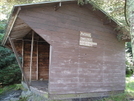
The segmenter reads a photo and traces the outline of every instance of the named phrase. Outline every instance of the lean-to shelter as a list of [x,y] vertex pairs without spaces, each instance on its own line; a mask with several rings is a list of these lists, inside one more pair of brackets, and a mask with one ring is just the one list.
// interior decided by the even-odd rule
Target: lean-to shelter
[[[101,10],[93,10],[93,5],[89,3],[81,6],[77,4],[77,1],[57,1],[55,2],[49,2],[33,4],[21,5],[14,6],[7,28],[6,33],[3,39],[2,44],[12,48],[15,54],[18,62],[21,69],[22,73],[24,79],[22,81],[23,85],[28,87],[32,91],[36,93],[42,94],[47,94],[49,98],[53,99],[74,98],[84,98],[106,96],[113,94],[119,93],[124,91],[125,87],[125,41],[119,41],[117,38],[118,32],[114,30],[118,25],[113,19],[109,19],[107,15]],[[21,61],[19,57],[22,57]]]

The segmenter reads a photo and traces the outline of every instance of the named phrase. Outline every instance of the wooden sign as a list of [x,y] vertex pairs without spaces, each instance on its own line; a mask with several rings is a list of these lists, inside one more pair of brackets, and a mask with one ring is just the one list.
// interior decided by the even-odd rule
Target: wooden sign
[[80,36],[79,45],[88,46],[94,46],[98,44],[92,41],[94,40],[91,38],[91,33],[84,32],[80,32]]

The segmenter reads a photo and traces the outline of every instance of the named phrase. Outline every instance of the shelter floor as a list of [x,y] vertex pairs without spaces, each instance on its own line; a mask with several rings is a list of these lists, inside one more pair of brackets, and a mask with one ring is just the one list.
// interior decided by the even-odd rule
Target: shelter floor
[[31,81],[31,85],[29,86],[31,86],[38,89],[38,90],[42,90],[43,91],[48,92],[48,80],[38,81],[40,80],[36,81]]

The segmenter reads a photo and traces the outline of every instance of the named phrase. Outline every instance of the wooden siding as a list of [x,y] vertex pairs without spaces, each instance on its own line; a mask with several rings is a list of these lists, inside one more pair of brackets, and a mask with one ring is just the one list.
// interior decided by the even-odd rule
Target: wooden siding
[[49,76],[49,44],[45,42],[39,42],[38,44],[40,45],[38,46],[39,48],[38,47],[39,53],[39,59],[38,62],[39,60],[38,64],[40,68],[39,69],[39,80],[43,78],[43,80],[48,80]]
[[[55,12],[53,6],[32,8],[24,9],[20,12],[19,17],[21,19],[52,46],[51,56],[51,60],[49,76],[49,94],[58,94],[81,93],[100,92],[120,90],[124,90],[125,84],[125,57],[124,53],[125,51],[124,46],[124,42],[119,42],[116,37],[116,34],[112,28],[106,25],[103,25],[103,22],[94,15],[88,9],[84,7],[80,7],[75,4],[71,4],[67,5],[63,5]],[[80,35],[80,31],[91,33],[93,40],[98,45],[95,47],[80,46],[79,43]]]
[[[32,76],[31,78],[33,80],[48,80],[49,76],[49,46],[51,46],[47,43],[36,34],[35,36],[33,49],[32,64]],[[24,40],[20,40],[18,41],[16,40],[14,41],[17,52],[21,55],[20,56],[22,56],[23,60],[22,65],[23,65],[23,69],[26,75],[27,80],[31,79],[30,78],[29,79],[30,75],[30,61],[31,45],[31,34],[27,39],[27,36],[24,36],[26,37],[22,39]],[[24,42],[24,46],[22,46],[22,41]],[[24,49],[21,48],[24,47]],[[37,50],[38,48],[38,52]],[[23,53],[22,52],[23,49]],[[37,39],[39,40],[36,40]],[[23,57],[22,55],[23,54]]]
[[[16,39],[22,38],[27,34],[30,32],[31,28],[25,23],[24,22],[24,21],[18,18],[17,19],[11,32],[12,34],[11,33],[10,37]],[[25,30],[24,31],[24,29],[25,29]],[[18,33],[19,33],[19,34],[18,35]]]

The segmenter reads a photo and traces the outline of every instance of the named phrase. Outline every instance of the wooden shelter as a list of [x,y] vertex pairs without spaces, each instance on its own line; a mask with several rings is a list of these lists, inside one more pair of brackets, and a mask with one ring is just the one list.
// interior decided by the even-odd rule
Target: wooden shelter
[[[107,15],[103,11],[99,10],[93,10],[93,5],[89,3],[82,6],[78,5],[76,1],[63,1],[61,2],[48,2],[36,4],[20,5],[15,6],[11,15],[4,38],[2,44],[10,47],[13,49],[22,72],[23,78],[22,82],[32,91],[36,93],[38,92],[43,95],[44,94],[48,94],[48,97],[53,99],[70,98],[83,98],[105,96],[109,96],[110,94],[114,94],[119,93],[124,91],[125,87],[125,41],[118,41],[117,37],[118,33],[114,30],[118,25],[113,19],[109,19]],[[20,61],[20,55],[23,58]]]

